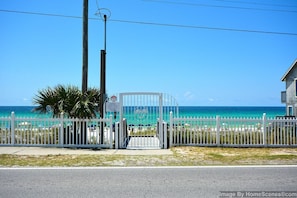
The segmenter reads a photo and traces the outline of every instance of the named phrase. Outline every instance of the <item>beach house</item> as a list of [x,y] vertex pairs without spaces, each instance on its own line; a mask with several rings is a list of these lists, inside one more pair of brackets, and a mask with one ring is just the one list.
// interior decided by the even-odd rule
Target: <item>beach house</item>
[[289,116],[296,116],[297,118],[297,59],[296,59],[286,72],[280,80],[286,83],[286,91],[282,91],[281,94],[281,102],[286,104],[286,115]]

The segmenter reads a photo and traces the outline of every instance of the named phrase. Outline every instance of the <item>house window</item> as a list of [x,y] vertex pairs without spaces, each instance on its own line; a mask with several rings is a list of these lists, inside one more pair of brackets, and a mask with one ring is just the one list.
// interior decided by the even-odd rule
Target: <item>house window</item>
[[282,91],[281,94],[281,101],[282,103],[286,103],[286,91]]
[[293,107],[292,106],[288,106],[288,114],[289,116],[293,116]]
[[296,77],[294,81],[295,83],[295,95],[297,98],[297,79]]

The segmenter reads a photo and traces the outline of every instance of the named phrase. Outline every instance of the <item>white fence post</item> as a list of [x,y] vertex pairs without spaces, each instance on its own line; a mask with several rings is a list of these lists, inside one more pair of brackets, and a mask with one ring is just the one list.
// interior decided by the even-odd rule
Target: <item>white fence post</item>
[[59,144],[62,148],[63,147],[64,141],[64,115],[62,112],[60,115],[60,127],[59,140]]
[[167,123],[165,122],[163,122],[163,128],[164,126],[163,131],[163,135],[164,133],[163,140],[164,143],[163,146],[164,144],[163,148],[166,149],[167,149]]
[[114,148],[113,147],[113,124],[112,115],[110,115],[110,149]]
[[169,136],[170,134],[170,142],[168,147],[169,149],[172,145],[173,143],[173,114],[171,110],[170,115],[170,129],[169,134],[170,132]]
[[118,149],[119,147],[119,122],[116,122],[115,125],[115,149]]
[[266,148],[267,144],[267,130],[266,126],[267,120],[266,113],[263,113],[263,121],[262,125],[263,127],[262,131],[263,135],[263,144]]
[[11,144],[14,145],[15,143],[15,113],[13,112],[11,112]]
[[216,143],[218,147],[220,144],[220,116],[217,115],[216,118]]
[[164,130],[163,123],[164,119],[163,114],[163,97],[162,93],[159,93],[159,137],[163,145],[162,144],[162,148],[164,144]]

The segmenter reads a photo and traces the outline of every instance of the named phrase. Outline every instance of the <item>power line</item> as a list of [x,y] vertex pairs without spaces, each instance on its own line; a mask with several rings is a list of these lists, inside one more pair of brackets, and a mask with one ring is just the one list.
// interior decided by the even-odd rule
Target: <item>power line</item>
[[99,5],[98,0],[96,0],[97,12],[94,14],[100,17],[103,21],[105,20],[104,16],[107,16],[108,20],[111,16],[111,11],[107,8],[100,8]]
[[[109,21],[113,22],[128,23],[132,24],[151,25],[157,26],[172,27],[181,28],[202,29],[211,30],[222,31],[243,32],[252,33],[271,34],[276,35],[297,36],[297,33],[281,32],[268,31],[256,30],[243,29],[227,28],[214,27],[204,26],[199,26],[187,25],[179,24],[159,23],[154,22],[136,21],[129,20],[115,19],[109,19]],[[58,14],[45,13],[35,12],[20,11],[12,10],[4,10],[0,9],[0,12],[4,12],[22,14],[38,15],[45,16],[56,17],[71,18],[78,19],[82,19],[82,17],[80,16],[74,16]],[[90,20],[100,20],[97,18],[87,18]]]
[[294,7],[296,8],[297,6],[292,5],[276,4],[263,3],[255,2],[242,1],[228,0],[213,0],[216,1],[227,2],[240,4],[244,4],[257,5],[271,6],[278,7],[287,7],[291,8]]
[[254,33],[269,34],[284,35],[293,36],[297,36],[297,33],[279,32],[268,31],[254,30],[241,29],[225,28],[214,27],[202,26],[180,25],[182,24],[170,24],[162,23],[148,22],[134,21],[124,20],[110,19],[110,21],[126,23],[130,23],[148,25],[163,26],[172,27],[185,28],[200,29],[215,30],[224,31],[243,32]]
[[175,1],[161,0],[142,0],[144,1],[157,3],[172,4],[180,5],[193,6],[209,7],[220,8],[238,9],[246,10],[250,10],[267,11],[280,12],[297,13],[297,11],[287,10],[268,9],[260,8],[241,7],[235,6],[230,6],[218,5],[204,4],[198,3],[180,2]]
[[82,19],[82,17],[80,16],[72,16],[68,15],[56,14],[47,13],[33,12],[24,11],[8,10],[2,10],[1,8],[0,12],[6,12],[13,13],[22,14],[37,15],[45,16],[58,17],[71,18]]

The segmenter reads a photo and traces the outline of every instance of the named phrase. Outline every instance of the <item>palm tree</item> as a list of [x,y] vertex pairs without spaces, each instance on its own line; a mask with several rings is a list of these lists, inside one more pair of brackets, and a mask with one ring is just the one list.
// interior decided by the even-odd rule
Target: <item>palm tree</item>
[[73,86],[67,86],[59,85],[53,88],[48,87],[48,88],[38,91],[38,93],[33,100],[34,104],[39,105],[33,110],[41,113],[47,113],[50,108],[53,114],[53,117],[58,117],[62,112],[66,117],[85,118],[89,118],[96,117],[96,111],[98,110],[99,102],[100,91],[94,88],[90,88],[87,92],[83,93],[77,87]]
[[94,89],[88,89],[87,92],[83,93],[80,93],[78,98],[71,110],[70,113],[71,116],[75,116],[81,118],[85,118],[96,117],[96,112],[98,109],[99,104],[100,92],[99,90],[92,88]]
[[[48,88],[38,91],[38,93],[33,100],[34,103],[39,105],[33,110],[42,113],[47,113],[49,109],[53,112],[53,117],[59,117],[63,113],[65,117],[86,118],[91,118],[96,117],[96,111],[98,110],[100,94],[100,90],[93,88],[89,89],[83,94],[77,87],[73,86],[65,86],[59,85],[53,88],[48,87]],[[79,130],[85,134],[80,134],[80,143],[85,144],[87,135],[86,136],[87,129],[86,122],[81,122],[79,128],[75,121],[73,125],[73,130],[75,133]],[[77,134],[73,134],[74,136],[74,144],[78,143],[76,139]],[[67,140],[72,140],[69,133],[68,136]],[[68,130],[65,130],[64,134],[65,136],[65,132]]]
[[55,116],[59,114],[58,109],[58,98],[56,95],[55,91],[51,88],[48,88],[38,91],[38,95],[33,99],[33,103],[38,104],[38,106],[33,110],[42,113],[48,113],[46,112],[50,109],[49,108],[53,111],[53,116]]

